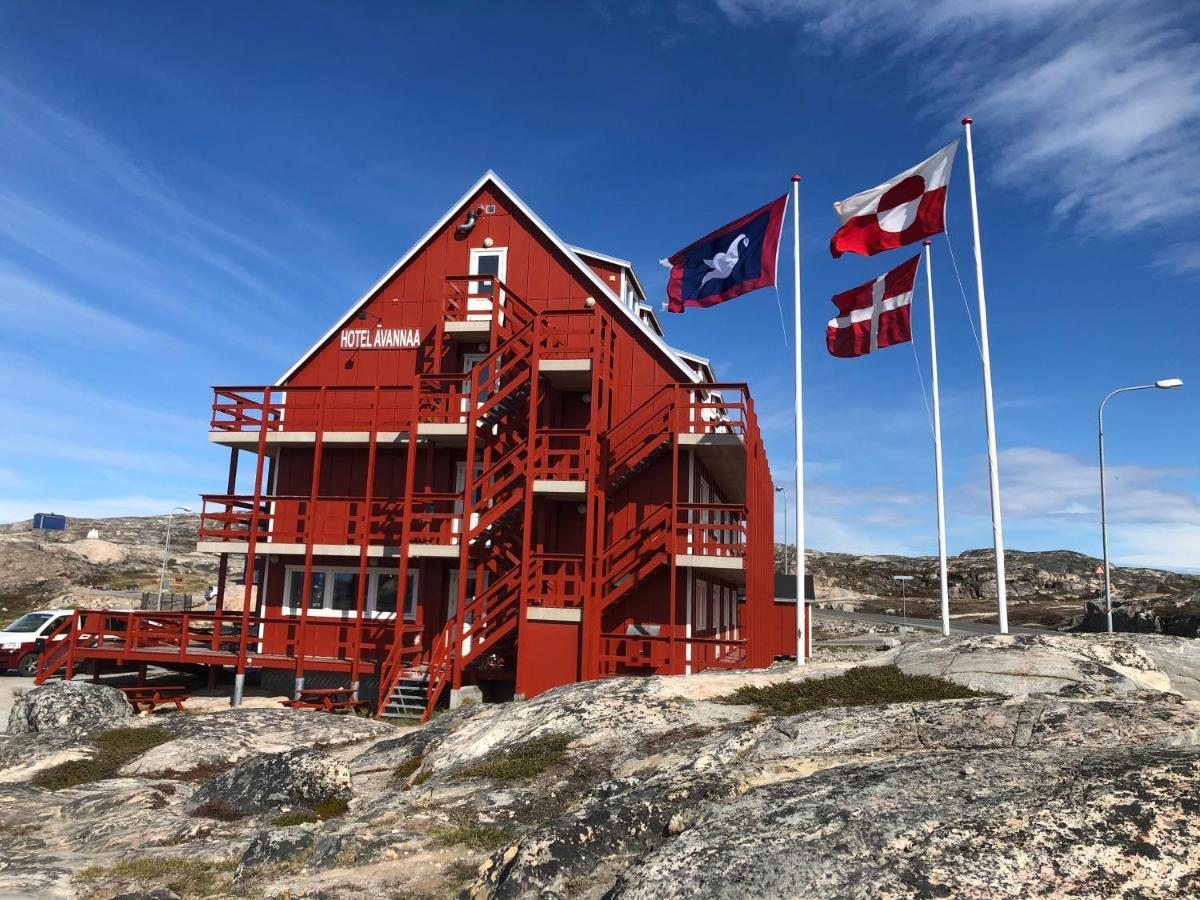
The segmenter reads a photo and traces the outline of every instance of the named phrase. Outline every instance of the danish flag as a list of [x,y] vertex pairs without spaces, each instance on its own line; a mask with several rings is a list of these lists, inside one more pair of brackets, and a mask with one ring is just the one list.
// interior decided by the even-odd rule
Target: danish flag
[[842,224],[832,237],[830,244],[832,256],[836,258],[847,252],[868,255],[907,245],[943,231],[946,191],[958,142],[957,139],[931,157],[883,184],[833,204]]
[[827,345],[831,355],[844,358],[858,357],[895,344],[911,341],[910,310],[916,273],[920,258],[919,254],[876,279],[834,296],[831,301],[838,307],[839,316],[827,324]]

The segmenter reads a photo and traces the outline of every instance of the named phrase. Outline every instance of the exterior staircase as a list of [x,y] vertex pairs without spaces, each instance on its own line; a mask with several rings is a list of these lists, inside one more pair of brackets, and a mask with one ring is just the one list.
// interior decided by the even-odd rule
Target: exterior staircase
[[416,718],[423,717],[426,711],[428,695],[428,672],[411,671],[403,675],[395,683],[383,707],[383,715],[397,717]]

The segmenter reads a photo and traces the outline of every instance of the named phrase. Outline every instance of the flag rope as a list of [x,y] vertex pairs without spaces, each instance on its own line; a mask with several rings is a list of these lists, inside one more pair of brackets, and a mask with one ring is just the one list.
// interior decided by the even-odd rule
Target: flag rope
[[785,348],[789,346],[785,319],[778,287],[777,283],[774,287],[777,303],[777,307],[779,311],[781,326],[781,331],[785,345]]
[[919,357],[917,352],[915,335],[910,327],[910,344],[913,350],[914,361],[923,398],[927,414],[927,418],[932,432],[934,429],[933,418],[928,396],[926,389]]
[[965,289],[960,277],[952,244],[949,237],[948,224],[943,233],[947,245],[958,285],[960,289],[960,293],[971,328],[976,345],[978,354],[982,359],[982,350],[978,334],[968,301],[965,294]]

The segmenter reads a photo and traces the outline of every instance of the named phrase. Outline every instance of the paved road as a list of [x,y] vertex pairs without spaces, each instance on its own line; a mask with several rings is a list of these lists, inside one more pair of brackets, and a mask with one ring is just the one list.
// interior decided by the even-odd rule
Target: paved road
[[[940,620],[897,616],[863,612],[855,612],[827,609],[813,609],[814,616],[818,621],[822,617],[867,623],[905,625],[937,631],[941,630]],[[971,622],[951,619],[951,633],[984,634],[995,634],[998,630],[997,625]],[[1019,634],[1035,634],[1053,632],[1049,629],[1040,629],[1010,626],[1010,633]]]

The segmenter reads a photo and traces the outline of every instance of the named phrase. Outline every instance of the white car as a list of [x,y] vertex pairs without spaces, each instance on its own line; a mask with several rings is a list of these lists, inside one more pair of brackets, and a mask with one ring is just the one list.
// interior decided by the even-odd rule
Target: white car
[[21,675],[31,677],[36,674],[39,655],[37,641],[48,637],[75,611],[67,609],[30,611],[0,632],[0,674],[8,669],[17,669]]

